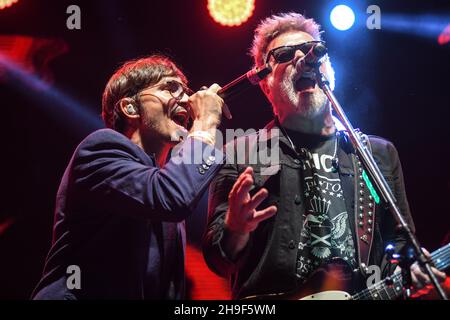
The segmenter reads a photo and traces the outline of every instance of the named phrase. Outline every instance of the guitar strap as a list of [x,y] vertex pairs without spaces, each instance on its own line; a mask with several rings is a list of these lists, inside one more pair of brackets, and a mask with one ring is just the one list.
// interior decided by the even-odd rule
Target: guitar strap
[[[373,240],[375,221],[375,210],[376,208],[374,196],[372,194],[372,187],[361,162],[358,155],[353,152],[352,157],[354,172],[354,191],[355,211],[354,215],[355,219],[355,225],[357,240],[358,260],[360,270],[364,276],[368,276],[368,268],[371,248]],[[356,129],[357,134],[359,134],[361,140],[370,153],[372,153],[371,145],[368,136]]]

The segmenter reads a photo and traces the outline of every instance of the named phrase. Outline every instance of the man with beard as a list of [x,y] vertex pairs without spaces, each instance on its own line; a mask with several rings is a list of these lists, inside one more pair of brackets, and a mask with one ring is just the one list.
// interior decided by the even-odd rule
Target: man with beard
[[[176,65],[166,57],[157,55],[126,62],[110,79],[103,93],[103,118],[108,129],[97,130],[82,141],[75,151],[62,179],[57,195],[52,246],[46,260],[43,276],[33,294],[33,299],[180,299],[184,297],[184,259],[185,239],[184,219],[192,212],[212,178],[220,167],[223,157],[219,151],[214,149],[216,129],[220,122],[223,100],[216,94],[220,87],[215,84],[190,96],[186,78]],[[177,144],[177,150],[172,153],[169,160],[169,152]]]
[[[248,147],[244,156],[239,156],[222,168],[211,185],[207,232],[204,241],[204,256],[210,268],[219,275],[230,278],[233,298],[258,297],[298,298],[331,288],[322,275],[344,282],[347,290],[353,291],[366,284],[364,277],[369,275],[369,267],[376,266],[382,278],[393,273],[397,266],[385,253],[383,248],[392,243],[398,251],[405,245],[405,236],[396,232],[394,219],[383,204],[376,200],[378,196],[364,177],[364,168],[352,149],[344,132],[336,129],[327,98],[311,76],[311,69],[303,58],[321,39],[319,27],[313,20],[295,13],[270,16],[257,27],[251,52],[257,68],[269,63],[273,71],[259,84],[272,105],[275,119],[256,135],[239,138],[227,145],[227,150],[239,150],[239,145],[253,144],[259,147]],[[364,136],[367,144],[394,193],[402,213],[410,226],[414,228],[405,192],[402,171],[396,149],[390,141],[374,136]],[[268,164],[261,161],[249,162],[262,144],[279,154],[279,160]],[[412,279],[417,288],[430,281],[416,265],[412,269]],[[334,77],[328,58],[320,67],[334,87]],[[437,275],[443,280],[444,274],[436,270]],[[237,158],[246,160],[241,164]]]

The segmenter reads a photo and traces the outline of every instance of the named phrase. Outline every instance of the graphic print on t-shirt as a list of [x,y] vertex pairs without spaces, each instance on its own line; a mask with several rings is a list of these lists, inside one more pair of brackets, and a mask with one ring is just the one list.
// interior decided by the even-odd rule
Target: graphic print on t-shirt
[[305,156],[303,168],[304,185],[305,214],[303,218],[303,226],[298,247],[297,274],[301,280],[305,280],[317,267],[333,258],[341,258],[353,266],[355,262],[355,250],[354,243],[348,222],[349,217],[347,213],[339,175],[331,169],[331,160],[333,156],[334,139],[326,142],[320,147],[312,152],[305,149],[301,150]]

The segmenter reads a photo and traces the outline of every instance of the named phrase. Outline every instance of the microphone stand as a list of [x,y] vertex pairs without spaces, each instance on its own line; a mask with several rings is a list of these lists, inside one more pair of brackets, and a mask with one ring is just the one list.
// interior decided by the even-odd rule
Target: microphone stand
[[344,112],[340,104],[329,87],[329,82],[319,69],[321,63],[315,64],[316,80],[319,86],[327,97],[331,104],[333,109],[341,121],[347,132],[351,142],[360,160],[368,171],[368,175],[375,184],[397,222],[399,226],[400,230],[404,231],[415,252],[418,262],[426,271],[430,278],[432,283],[442,300],[447,300],[446,295],[431,269],[431,261],[425,256],[417,239],[406,222],[397,205],[395,197],[383,176],[371,154],[363,144]]

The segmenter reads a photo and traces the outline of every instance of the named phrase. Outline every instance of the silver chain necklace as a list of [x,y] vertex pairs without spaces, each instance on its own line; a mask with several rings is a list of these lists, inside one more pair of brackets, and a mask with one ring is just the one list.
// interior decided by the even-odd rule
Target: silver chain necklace
[[[334,151],[332,159],[332,166],[335,171],[336,173],[338,169],[338,160],[336,156],[337,152],[337,141],[338,141],[336,133],[337,131],[335,133],[335,140]],[[279,126],[284,135],[286,136],[290,144],[293,151],[298,155],[299,155],[295,146],[292,140],[284,128],[280,123]]]

